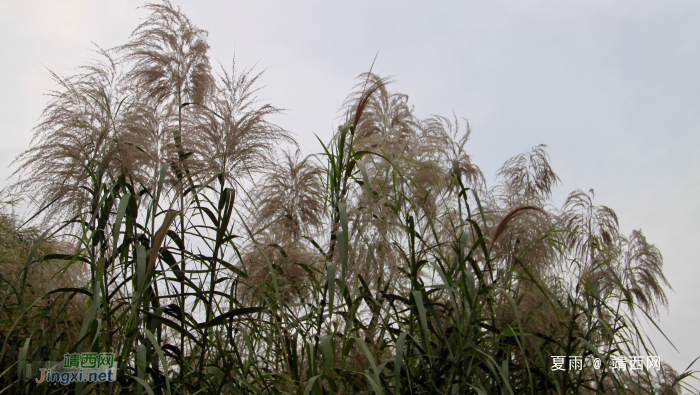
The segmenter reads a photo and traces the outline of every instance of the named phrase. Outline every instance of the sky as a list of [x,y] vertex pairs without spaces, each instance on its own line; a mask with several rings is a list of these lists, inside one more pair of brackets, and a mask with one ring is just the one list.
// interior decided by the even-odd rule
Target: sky
[[[681,372],[700,354],[700,285],[700,259],[697,252],[700,234],[700,2],[694,0],[646,1],[432,1],[255,1],[172,0],[198,27],[208,31],[212,60],[230,69],[234,53],[237,65],[263,71],[261,97],[287,110],[273,121],[294,133],[304,154],[321,152],[315,135],[327,142],[340,121],[340,106],[361,73],[369,69],[376,55],[373,72],[395,79],[388,89],[408,94],[417,116],[424,118],[434,114],[468,119],[473,132],[467,148],[493,186],[497,169],[508,159],[539,144],[547,144],[552,166],[562,181],[554,192],[554,203],[560,207],[570,191],[595,189],[595,204],[609,206],[617,212],[623,234],[639,228],[664,255],[664,271],[674,290],[667,290],[670,308],[661,313],[659,325],[678,351],[654,330],[648,331],[662,360]],[[0,2],[0,125],[0,188],[12,182],[13,159],[29,146],[35,126],[47,101],[46,92],[56,87],[48,70],[68,76],[95,56],[94,44],[107,48],[125,43],[133,30],[147,14],[141,1],[6,1]]]

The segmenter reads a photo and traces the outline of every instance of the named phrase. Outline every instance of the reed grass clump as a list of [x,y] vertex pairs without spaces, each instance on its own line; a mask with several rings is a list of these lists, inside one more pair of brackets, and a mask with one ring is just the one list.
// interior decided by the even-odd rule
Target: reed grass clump
[[[387,80],[366,72],[344,104],[347,116],[321,154],[305,157],[295,150],[280,151],[279,143],[294,143],[290,133],[268,121],[279,109],[256,99],[256,79],[248,70],[213,75],[207,53],[206,34],[167,2],[145,6],[151,13],[125,46],[100,52],[103,60],[60,82],[37,128],[33,145],[16,160],[20,181],[13,186],[15,194],[38,194],[45,233],[19,226],[12,216],[0,216],[3,282],[12,288],[0,291],[0,393],[266,394],[406,394],[681,393],[693,371],[677,373],[666,364],[634,370],[613,368],[616,360],[655,353],[640,324],[652,322],[667,303],[661,253],[638,231],[623,237],[613,209],[593,204],[593,192],[574,191],[561,209],[551,205],[551,191],[558,181],[543,145],[505,162],[495,187],[488,188],[483,174],[468,153],[469,125],[444,117],[416,118],[405,94],[391,93]],[[61,359],[66,352],[113,352],[117,357],[117,376],[110,383],[35,383],[31,362]],[[554,357],[582,357],[580,369],[566,363],[556,370]],[[42,288],[31,284],[45,282],[49,274],[55,286]],[[54,332],[38,330],[49,318]]]

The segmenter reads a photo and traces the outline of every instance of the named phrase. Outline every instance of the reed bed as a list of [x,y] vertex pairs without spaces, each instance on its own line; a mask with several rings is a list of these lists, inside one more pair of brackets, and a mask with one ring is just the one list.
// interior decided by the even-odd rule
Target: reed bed
[[[679,374],[666,366],[616,369],[619,359],[657,355],[641,327],[667,305],[661,253],[638,231],[623,236],[613,209],[593,204],[593,192],[573,191],[562,208],[553,207],[550,193],[558,181],[542,145],[504,162],[495,187],[488,188],[483,174],[467,153],[470,125],[448,117],[416,118],[405,94],[390,92],[388,80],[365,72],[344,104],[345,120],[320,154],[302,158],[290,133],[267,120],[281,110],[256,98],[258,76],[247,69],[213,73],[207,54],[206,34],[168,2],[146,5],[150,15],[123,47],[97,51],[100,58],[71,77],[60,77],[29,149],[15,160],[20,180],[8,190],[14,196],[33,196],[39,211],[30,228],[7,209],[0,218],[3,255],[0,300],[0,394],[104,393],[169,394],[585,394],[589,393],[670,394],[691,390],[692,367]],[[32,362],[62,360],[65,353],[112,352],[116,355],[117,379],[106,383],[36,383]],[[556,369],[554,356],[566,358],[561,370]],[[567,362],[581,356],[580,368]]]

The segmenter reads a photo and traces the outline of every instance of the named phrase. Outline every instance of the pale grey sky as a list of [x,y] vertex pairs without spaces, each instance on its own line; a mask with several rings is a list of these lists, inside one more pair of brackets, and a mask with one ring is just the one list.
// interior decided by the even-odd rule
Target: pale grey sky
[[[661,327],[680,350],[679,354],[660,336],[650,332],[662,358],[680,372],[700,353],[698,330],[700,323],[700,260],[697,249],[700,238],[700,15],[700,2],[695,0],[654,2],[638,1],[509,1],[476,2],[360,1],[175,1],[195,24],[208,31],[212,57],[229,67],[234,51],[239,65],[265,69],[263,97],[289,110],[275,121],[296,134],[306,154],[320,150],[313,133],[327,141],[337,124],[338,109],[360,73],[366,71],[379,50],[374,70],[383,76],[394,75],[392,90],[408,94],[418,116],[440,115],[466,117],[472,126],[471,154],[493,185],[494,173],[505,160],[540,143],[547,144],[553,167],[564,183],[556,189],[555,202],[560,205],[571,190],[595,188],[596,204],[608,205],[617,212],[624,234],[640,228],[665,256],[665,272],[676,292],[669,291],[670,310],[661,316]],[[13,171],[8,167],[15,156],[28,147],[36,122],[46,102],[45,92],[54,87],[46,68],[67,76],[91,58],[92,41],[106,48],[124,43],[146,12],[136,9],[143,1],[6,1],[0,2],[0,129],[0,176],[4,181]]]

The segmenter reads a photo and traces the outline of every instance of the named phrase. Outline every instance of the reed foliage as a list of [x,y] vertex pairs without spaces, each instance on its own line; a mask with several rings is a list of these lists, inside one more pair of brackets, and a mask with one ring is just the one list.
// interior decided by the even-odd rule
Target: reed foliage
[[[667,304],[661,254],[639,231],[623,236],[613,209],[593,204],[593,192],[573,191],[562,208],[552,207],[551,191],[558,181],[543,145],[505,162],[495,187],[487,188],[485,178],[468,154],[469,125],[444,117],[417,119],[406,95],[390,92],[388,81],[366,72],[344,104],[347,116],[321,154],[304,158],[293,149],[278,155],[280,143],[295,143],[288,132],[267,120],[280,109],[255,99],[257,77],[248,70],[213,74],[207,55],[206,32],[194,26],[180,10],[166,2],[145,6],[151,13],[125,46],[100,52],[101,60],[69,78],[56,77],[60,85],[46,109],[32,146],[16,160],[21,178],[13,192],[37,196],[47,232],[28,230],[9,213],[0,217],[3,254],[0,300],[0,393],[275,394],[405,394],[680,393],[692,371],[677,374],[666,364],[657,369],[613,369],[615,358],[657,354],[642,329]],[[61,359],[65,352],[114,352],[117,357],[117,379],[111,383],[36,384],[27,363]],[[582,356],[582,369],[553,370],[553,356]]]

